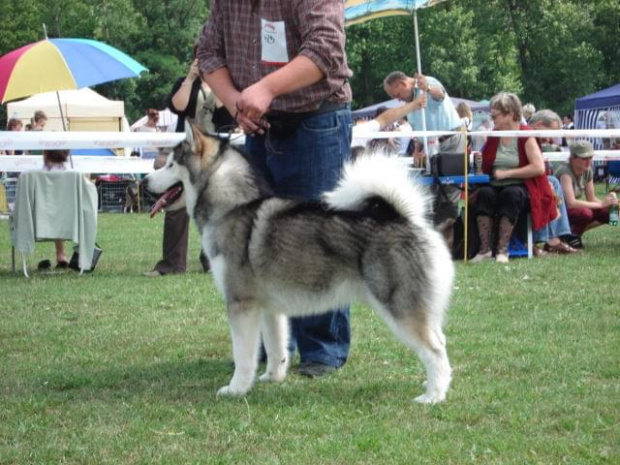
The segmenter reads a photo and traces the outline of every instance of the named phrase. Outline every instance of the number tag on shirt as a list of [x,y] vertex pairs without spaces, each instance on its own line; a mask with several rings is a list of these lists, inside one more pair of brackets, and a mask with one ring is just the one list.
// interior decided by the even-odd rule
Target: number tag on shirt
[[264,64],[275,65],[284,65],[289,62],[286,39],[285,24],[282,20],[274,22],[261,19],[261,43],[262,47],[261,60]]

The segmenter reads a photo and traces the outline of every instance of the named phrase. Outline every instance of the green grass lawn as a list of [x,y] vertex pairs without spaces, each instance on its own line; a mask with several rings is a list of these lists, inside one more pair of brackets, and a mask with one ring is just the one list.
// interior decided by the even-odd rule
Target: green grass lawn
[[35,271],[38,260],[53,257],[53,244],[40,242],[30,260],[31,280],[11,272],[8,224],[0,221],[0,464],[297,464],[577,464],[620,463],[620,313],[618,280],[620,267],[620,228],[604,227],[585,235],[587,250],[579,256],[513,260],[507,265],[458,263],[456,284],[446,330],[455,379],[445,404],[427,407],[411,400],[423,392],[424,370],[416,357],[394,339],[380,319],[366,305],[353,307],[353,345],[347,366],[325,379],[309,380],[296,375],[293,369],[284,384],[257,385],[245,399],[220,399],[214,394],[231,376],[231,348],[224,307],[210,276],[199,272],[197,233],[192,229],[189,273],[152,279],[141,276],[160,256],[163,216],[100,214],[98,240],[104,251],[95,274],[80,277],[73,272],[43,275]]

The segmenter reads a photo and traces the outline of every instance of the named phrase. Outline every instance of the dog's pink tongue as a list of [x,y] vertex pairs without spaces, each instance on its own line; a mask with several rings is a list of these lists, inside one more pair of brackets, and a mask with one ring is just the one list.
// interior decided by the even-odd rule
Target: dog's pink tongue
[[157,213],[165,208],[168,204],[170,199],[177,195],[182,188],[180,187],[175,187],[165,192],[156,202],[153,206],[150,211],[150,217],[153,218]]

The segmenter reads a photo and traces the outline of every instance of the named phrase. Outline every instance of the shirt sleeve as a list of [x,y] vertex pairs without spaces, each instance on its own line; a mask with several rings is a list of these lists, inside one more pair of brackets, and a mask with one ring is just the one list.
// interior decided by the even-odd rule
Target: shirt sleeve
[[201,73],[209,74],[220,68],[227,66],[226,58],[224,50],[224,38],[221,27],[222,22],[221,11],[218,0],[211,1],[211,11],[209,19],[203,26],[198,40],[197,57]]
[[172,99],[173,97],[180,88],[184,80],[184,78],[180,78],[175,81],[175,82],[170,92],[166,98],[166,107],[172,112],[178,115],[179,114],[184,112],[180,111],[173,106]]
[[294,7],[298,13],[298,26],[302,44],[298,54],[308,57],[326,76],[333,75],[336,71],[346,67],[344,20],[344,3],[340,0],[297,0]]

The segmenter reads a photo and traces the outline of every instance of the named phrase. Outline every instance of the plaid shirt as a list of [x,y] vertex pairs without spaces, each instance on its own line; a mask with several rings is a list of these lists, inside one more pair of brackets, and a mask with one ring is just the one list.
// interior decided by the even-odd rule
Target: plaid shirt
[[351,102],[351,89],[347,79],[353,74],[348,66],[345,52],[344,9],[342,0],[213,0],[210,18],[204,26],[200,37],[197,55],[201,72],[208,74],[227,66],[233,83],[238,90],[243,90],[283,65],[275,65],[261,60],[263,34],[261,20],[284,23],[287,50],[289,62],[299,55],[307,56],[326,76],[316,83],[291,93],[279,96],[271,104],[271,110],[294,112],[313,111],[324,101],[342,103]]

